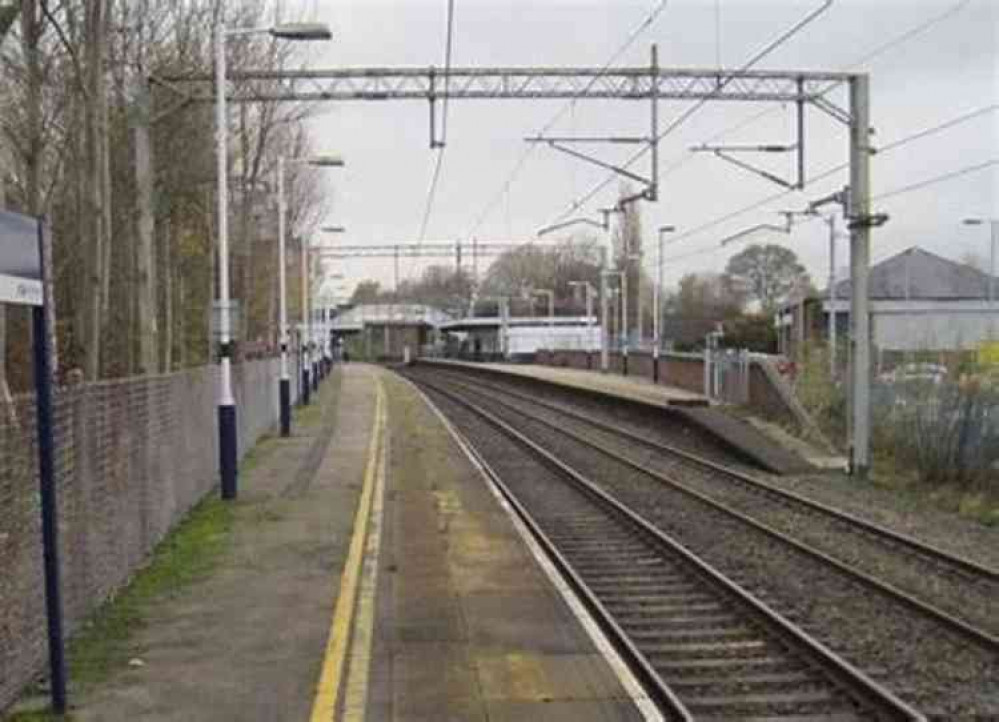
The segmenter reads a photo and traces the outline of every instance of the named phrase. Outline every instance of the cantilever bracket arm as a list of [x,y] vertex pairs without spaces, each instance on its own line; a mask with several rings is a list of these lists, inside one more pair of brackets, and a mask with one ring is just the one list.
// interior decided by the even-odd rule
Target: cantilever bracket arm
[[816,95],[811,100],[813,105],[838,121],[849,127],[852,123],[852,117],[850,113],[827,99],[821,95]]
[[731,235],[721,240],[719,245],[724,246],[746,236],[763,230],[786,234],[790,234],[792,225],[792,217],[793,213],[785,211],[780,212],[785,216],[785,223],[782,227],[772,224],[758,224]]
[[545,142],[552,148],[561,152],[611,171],[617,174],[636,181],[648,187],[652,187],[652,181],[649,179],[634,173],[624,168],[601,160],[570,148],[564,146],[555,141],[541,138],[543,139],[528,139],[529,143],[538,140]]
[[800,175],[800,170],[803,164],[799,161],[799,177],[797,182],[792,183],[770,172],[730,155],[730,153],[742,152],[780,153],[796,152],[802,162],[803,147],[800,143],[790,145],[779,145],[775,144],[757,145],[745,145],[715,146],[704,144],[690,148],[692,152],[711,152],[717,157],[738,167],[760,176],[787,189],[800,189],[804,187],[804,179]]
[[755,174],[781,186],[787,189],[794,189],[798,187],[798,184],[789,182],[778,176],[727,154],[721,150],[715,149],[713,152],[715,156],[732,164]]
[[589,225],[604,230],[608,229],[607,217],[605,214],[603,223],[598,222],[588,218],[576,218],[546,226],[541,228],[536,231],[536,236],[542,236],[561,229],[575,225]]

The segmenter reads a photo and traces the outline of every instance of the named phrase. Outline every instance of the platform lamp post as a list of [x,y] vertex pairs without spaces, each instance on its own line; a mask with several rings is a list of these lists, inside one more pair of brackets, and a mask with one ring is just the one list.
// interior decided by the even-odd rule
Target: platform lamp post
[[286,248],[286,218],[285,171],[287,165],[307,165],[326,168],[344,166],[343,160],[335,156],[321,156],[298,158],[288,158],[282,155],[278,159],[277,178],[279,251],[279,298],[280,354],[279,405],[280,432],[282,437],[290,437],[291,427],[290,382],[288,363],[288,352],[289,342],[287,317]]
[[548,297],[549,325],[549,335],[550,351],[553,363],[554,361],[555,344],[554,319],[554,291],[546,289],[535,289],[531,291],[533,295]]
[[[303,332],[303,356],[302,369],[303,405],[310,404],[310,391],[318,388],[318,364],[313,360],[311,351],[314,345],[311,318],[312,320],[310,277],[309,273],[311,252],[307,239],[303,239],[303,245],[301,275],[301,297],[302,311],[301,320]],[[325,226],[320,229],[326,233],[345,233],[346,229],[342,226]]]
[[219,447],[222,497],[228,501],[237,497],[237,466],[238,462],[236,405],[232,390],[231,367],[231,330],[228,243],[228,179],[227,174],[228,152],[227,148],[228,134],[226,94],[226,40],[230,37],[258,34],[269,34],[275,38],[297,41],[328,40],[332,37],[330,29],[323,24],[303,23],[282,24],[261,28],[225,28],[221,12],[214,25],[216,112],[216,145],[218,176],[218,256],[220,329],[220,364],[218,402]]
[[587,341],[587,364],[588,368],[592,368],[592,331],[594,323],[593,314],[593,295],[596,290],[592,284],[587,281],[568,281],[569,287],[584,287],[585,297],[588,336]]
[[965,225],[974,226],[989,225],[991,230],[990,243],[990,262],[988,292],[988,302],[991,310],[995,304],[996,247],[999,236],[999,219],[993,218],[966,218],[961,221]]
[[661,329],[662,315],[661,299],[662,295],[664,240],[666,234],[676,231],[675,225],[663,225],[658,230],[658,240],[657,273],[654,288],[653,306],[654,310],[653,327],[653,383],[659,383],[659,359],[661,343]]

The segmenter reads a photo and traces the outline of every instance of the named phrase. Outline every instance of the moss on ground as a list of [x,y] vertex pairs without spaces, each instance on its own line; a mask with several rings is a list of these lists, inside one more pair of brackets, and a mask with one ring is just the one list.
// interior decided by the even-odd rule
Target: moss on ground
[[[138,571],[127,585],[89,617],[67,645],[69,674],[74,693],[105,680],[115,671],[125,666],[137,652],[130,643],[132,636],[147,623],[153,603],[162,598],[180,593],[195,582],[205,577],[214,569],[230,538],[234,508],[211,494],[195,506],[156,548],[147,566]],[[5,718],[6,722],[46,722],[50,720],[72,720],[72,715],[60,717],[45,710],[34,709],[33,701],[44,699],[43,691],[36,687],[27,691],[25,709],[13,711]]]

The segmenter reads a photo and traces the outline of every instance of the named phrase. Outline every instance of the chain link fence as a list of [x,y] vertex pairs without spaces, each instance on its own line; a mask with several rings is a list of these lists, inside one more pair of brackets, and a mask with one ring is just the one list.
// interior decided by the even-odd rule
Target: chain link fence
[[[217,367],[211,365],[166,375],[122,379],[62,388],[55,395],[55,436],[64,612],[70,632],[129,579],[174,524],[218,482],[218,441],[216,409]],[[34,397],[21,395],[0,419],[0,712],[13,701],[21,688],[43,669],[47,658]],[[238,411],[240,453],[245,453],[265,432],[276,426],[278,415],[278,360],[266,359],[233,365],[233,383]],[[291,384],[294,403],[299,384]]]

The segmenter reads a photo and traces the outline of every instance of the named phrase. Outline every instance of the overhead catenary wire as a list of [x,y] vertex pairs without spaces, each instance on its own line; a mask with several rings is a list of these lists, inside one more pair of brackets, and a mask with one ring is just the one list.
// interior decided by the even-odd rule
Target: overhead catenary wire
[[[899,196],[945,182],[999,165],[999,159],[992,159],[966,166],[896,188],[872,195],[870,200],[883,200]],[[679,262],[687,259],[713,254],[725,248],[719,245],[713,245],[671,257],[671,262]],[[819,216],[807,217],[799,222],[799,226],[816,220]]]
[[[737,68],[737,72],[748,70],[808,25],[831,6],[833,0],[825,0],[822,4],[772,41],[754,55],[747,61]],[[730,74],[719,82],[718,86],[712,95],[697,101],[667,125],[665,129],[656,135],[657,142],[671,133],[690,118],[713,97],[720,93],[736,76]],[[616,173],[608,176],[589,191],[581,198],[574,200],[568,209],[550,222],[552,224],[560,222],[576,211],[609,185],[618,177]],[[646,145],[631,156],[621,167],[628,169],[651,150],[652,145]]]
[[[869,51],[859,58],[841,67],[839,71],[849,71],[874,60],[903,44],[925,33],[937,25],[963,10],[972,0],[959,0],[942,12],[934,15],[906,31]],[[777,112],[780,108],[772,107],[763,110],[707,138],[702,144],[712,142],[751,125],[760,120]],[[558,222],[588,202],[614,180],[614,176],[609,176],[589,190],[583,196],[572,201],[569,208],[552,222]],[[678,170],[695,155],[689,151],[685,151],[682,155],[669,162],[665,171],[660,174],[660,180]],[[834,81],[820,91],[819,95],[824,96],[840,85],[842,81]],[[642,149],[626,162],[625,168],[629,167],[646,153],[648,149]]]
[[[880,156],[902,147],[912,142],[931,136],[980,117],[996,112],[999,108],[999,103],[994,103],[967,112],[935,125],[902,137],[881,147],[878,152]],[[726,213],[679,234],[672,238],[666,245],[671,245],[715,227],[799,191],[795,189],[789,189],[776,192],[748,205]],[[834,165],[811,177],[804,185],[807,187],[826,179],[847,168],[849,164],[844,162]]]
[[[572,109],[577,101],[598,81],[647,29],[655,23],[667,7],[669,0],[662,0],[632,31],[621,46],[617,49],[582,89],[557,110],[550,119],[533,134],[537,136],[542,136],[554,127],[564,115]],[[538,144],[528,144],[522,152],[510,173],[477,216],[467,236],[472,237],[501,201],[504,195],[519,176],[530,158],[538,148]]]
[[445,90],[442,108],[442,117],[441,140],[438,145],[435,138],[430,140],[436,145],[437,155],[418,236],[418,242],[422,243],[425,237],[432,211],[441,173],[447,136],[447,125],[449,101],[449,88],[453,41],[454,15],[454,0],[447,0],[447,13],[444,66],[444,78]]

